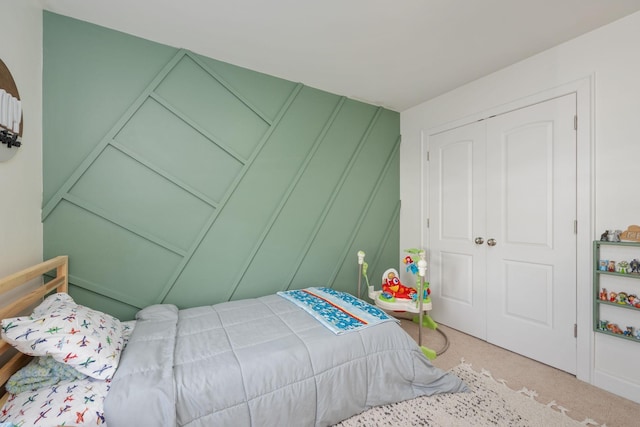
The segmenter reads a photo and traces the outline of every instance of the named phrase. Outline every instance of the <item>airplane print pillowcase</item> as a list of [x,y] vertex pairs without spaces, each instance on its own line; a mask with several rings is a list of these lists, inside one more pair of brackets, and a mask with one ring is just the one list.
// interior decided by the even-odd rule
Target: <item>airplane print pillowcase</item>
[[124,343],[124,335],[123,324],[117,319],[107,314],[76,304],[67,293],[57,293],[48,297],[35,309],[31,316],[2,319],[2,338],[23,353],[33,356],[52,356],[55,360],[72,366],[81,373],[97,379],[110,379],[116,371]]
[[43,427],[64,426],[100,426],[105,424],[104,413],[104,400],[110,387],[109,382],[87,378],[82,380],[63,382],[47,387],[15,394],[10,394],[8,400],[0,410],[0,423],[9,422],[17,426],[39,426]]

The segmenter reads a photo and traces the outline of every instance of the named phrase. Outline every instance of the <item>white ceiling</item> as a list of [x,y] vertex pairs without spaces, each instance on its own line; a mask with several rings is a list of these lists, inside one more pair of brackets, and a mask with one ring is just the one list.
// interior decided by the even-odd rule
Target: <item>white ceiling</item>
[[176,47],[181,47],[220,60],[398,111],[402,111],[483,76],[639,10],[640,0],[222,0],[40,0],[44,9]]

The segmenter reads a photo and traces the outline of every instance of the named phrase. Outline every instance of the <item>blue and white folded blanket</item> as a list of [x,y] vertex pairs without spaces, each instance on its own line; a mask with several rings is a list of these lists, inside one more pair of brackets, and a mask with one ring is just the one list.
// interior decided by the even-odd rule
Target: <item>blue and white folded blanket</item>
[[77,371],[71,366],[57,361],[50,356],[43,356],[41,357],[36,357],[28,364],[10,377],[5,386],[6,390],[10,393],[17,394],[22,392],[50,386],[66,380],[84,379],[86,376]]
[[388,315],[384,311],[349,294],[324,287],[312,287],[304,289],[278,292],[280,296],[296,304],[319,321],[322,325],[338,335],[386,322],[393,321],[398,322],[398,320]]

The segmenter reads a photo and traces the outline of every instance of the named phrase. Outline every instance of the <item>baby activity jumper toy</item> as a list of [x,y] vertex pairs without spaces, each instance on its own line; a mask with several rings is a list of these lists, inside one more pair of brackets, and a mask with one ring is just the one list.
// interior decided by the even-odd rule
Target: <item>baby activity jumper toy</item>
[[[407,249],[408,254],[403,260],[407,271],[417,276],[415,287],[404,286],[396,269],[390,268],[384,271],[380,290],[375,290],[374,286],[370,285],[367,274],[368,265],[364,260],[365,254],[362,250],[358,252],[359,273],[358,278],[358,295],[361,295],[361,281],[364,276],[368,289],[368,295],[375,305],[393,315],[404,313],[416,314],[412,320],[418,324],[418,344],[426,357],[432,360],[445,351],[448,346],[448,339],[444,333],[438,329],[437,325],[428,313],[432,308],[432,303],[430,295],[429,283],[425,280],[427,267],[425,250],[415,249]],[[445,339],[445,346],[442,351],[437,352],[422,345],[422,329],[423,325],[439,332]],[[415,256],[419,258],[416,263]]]

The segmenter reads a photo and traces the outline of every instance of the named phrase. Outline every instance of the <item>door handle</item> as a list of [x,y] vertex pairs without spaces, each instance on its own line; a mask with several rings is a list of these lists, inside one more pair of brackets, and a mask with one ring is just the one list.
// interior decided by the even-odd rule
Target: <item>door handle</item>
[[475,243],[478,245],[480,245],[484,243],[484,239],[482,237],[479,237],[475,238]]
[[495,246],[497,243],[495,239],[492,238],[487,240],[487,244],[490,246]]

